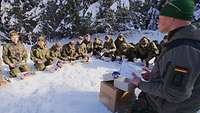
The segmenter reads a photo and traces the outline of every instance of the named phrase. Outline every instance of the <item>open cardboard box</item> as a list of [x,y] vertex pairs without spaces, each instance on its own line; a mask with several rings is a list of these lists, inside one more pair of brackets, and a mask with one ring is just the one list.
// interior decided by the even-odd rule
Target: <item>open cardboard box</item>
[[[121,110],[126,110],[130,111],[130,113],[131,113],[131,109],[132,108],[128,108],[130,107],[131,103],[135,97],[133,94],[135,93],[132,93],[126,92],[114,87],[114,81],[110,81],[108,82],[102,81],[101,84],[99,98],[102,103],[112,112],[115,113],[115,112],[119,112]],[[129,107],[127,107],[128,105]]]

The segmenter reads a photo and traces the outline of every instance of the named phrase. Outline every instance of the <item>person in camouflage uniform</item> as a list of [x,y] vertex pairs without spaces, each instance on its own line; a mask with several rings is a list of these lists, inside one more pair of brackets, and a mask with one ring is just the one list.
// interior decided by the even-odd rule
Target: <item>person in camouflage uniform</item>
[[87,49],[85,43],[83,43],[83,39],[81,38],[77,41],[76,45],[77,59],[86,59],[87,60],[88,59],[87,54]]
[[56,59],[63,61],[65,60],[61,55],[62,44],[58,42],[54,44],[50,49],[50,53],[49,58],[50,56],[51,63]]
[[103,41],[98,37],[96,37],[94,42],[93,43],[93,55],[97,57],[100,57],[101,56],[101,52],[103,48]]
[[126,53],[128,44],[126,42],[123,34],[119,34],[117,38],[114,43],[115,43],[116,48],[115,55],[115,59],[118,55],[120,58],[120,60],[122,60],[122,56],[126,54],[124,53]]
[[146,59],[148,57],[148,53],[150,42],[150,40],[146,37],[141,37],[143,38],[139,41],[140,42],[136,44],[136,57],[141,59],[142,61]]
[[134,44],[133,43],[129,43],[131,44],[128,44],[126,53],[125,54],[125,55],[128,60],[128,61],[132,61],[133,62],[136,57],[136,49]]
[[67,44],[63,45],[62,52],[61,50],[61,55],[65,60],[72,61],[76,60],[77,55],[75,46],[75,42],[73,41],[71,41]]
[[37,42],[34,46],[33,45],[31,49],[31,53],[30,57],[32,61],[33,61],[35,66],[37,70],[42,71],[46,69],[46,66],[50,65],[50,61],[49,50],[46,46],[45,39],[43,36],[39,36],[37,40]]
[[26,50],[24,46],[19,40],[19,36],[17,32],[13,30],[14,31],[10,31],[9,35],[10,39],[10,42],[4,45],[3,48],[3,52],[2,56],[4,63],[8,65],[10,69],[10,77],[15,77],[19,76],[21,72],[30,72],[31,70],[29,66],[27,65],[27,61],[28,55]]
[[87,34],[84,39],[83,42],[84,43],[85,43],[87,50],[88,55],[89,54],[92,53],[93,49],[93,43],[92,43],[90,34]]
[[105,36],[105,42],[104,43],[102,53],[103,51],[103,56],[107,57],[111,57],[112,59],[113,62],[115,55],[114,57],[115,50],[116,52],[116,47],[114,43],[113,42],[113,38],[112,40],[111,36],[107,36],[109,35]]
[[145,64],[148,68],[149,64],[149,61],[154,57],[156,57],[159,53],[159,51],[157,47],[154,42],[150,42],[150,41],[147,37],[143,37],[139,42],[140,43],[136,44],[136,58],[140,58]]

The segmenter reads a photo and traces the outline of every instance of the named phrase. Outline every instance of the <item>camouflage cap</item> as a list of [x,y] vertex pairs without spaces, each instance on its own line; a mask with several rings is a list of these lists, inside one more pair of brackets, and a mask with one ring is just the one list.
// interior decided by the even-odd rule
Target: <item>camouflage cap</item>
[[15,36],[19,34],[14,30],[13,30],[9,32],[9,37]]
[[37,39],[38,43],[40,41],[45,41],[45,40],[44,36],[39,36]]
[[118,38],[124,38],[124,36],[121,32],[118,36]]

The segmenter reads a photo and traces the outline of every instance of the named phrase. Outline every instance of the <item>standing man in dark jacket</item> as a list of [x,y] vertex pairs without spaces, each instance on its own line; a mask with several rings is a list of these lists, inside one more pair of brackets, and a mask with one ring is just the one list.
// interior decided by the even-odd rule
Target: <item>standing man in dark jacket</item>
[[135,77],[132,81],[133,84],[141,89],[146,98],[146,101],[149,103],[148,106],[152,106],[157,112],[162,113],[196,113],[200,108],[200,71],[199,67],[200,57],[200,31],[195,26],[191,25],[191,21],[193,14],[194,3],[193,0],[172,0],[172,1],[165,3],[160,13],[158,25],[159,31],[164,33],[168,33],[168,41],[157,61],[153,69],[149,75],[150,79],[146,82],[140,80],[139,78]]

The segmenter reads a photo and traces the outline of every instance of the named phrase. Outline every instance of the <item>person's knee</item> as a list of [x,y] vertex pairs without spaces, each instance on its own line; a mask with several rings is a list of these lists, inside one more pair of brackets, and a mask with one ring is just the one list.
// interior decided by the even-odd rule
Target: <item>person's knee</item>
[[20,70],[23,72],[30,72],[31,70],[31,69],[27,64],[20,67],[22,68]]
[[10,77],[15,77],[20,76],[18,75],[22,72],[18,69],[20,68],[10,68]]
[[38,71],[42,71],[46,69],[44,68],[47,67],[43,64],[35,64],[35,66]]

